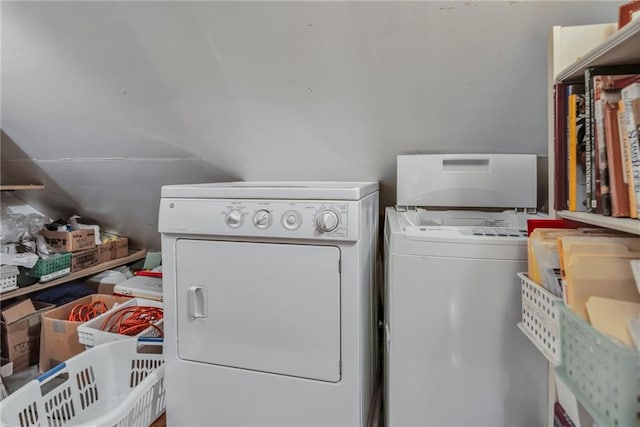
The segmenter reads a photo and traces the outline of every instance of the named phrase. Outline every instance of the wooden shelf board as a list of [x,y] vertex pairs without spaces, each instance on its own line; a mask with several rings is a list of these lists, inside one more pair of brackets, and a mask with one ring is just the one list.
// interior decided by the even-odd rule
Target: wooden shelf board
[[140,249],[138,250],[130,250],[128,256],[120,258],[96,265],[70,274],[48,282],[42,283],[38,283],[0,294],[0,302],[15,297],[29,294],[81,278],[88,276],[116,267],[130,263],[144,258],[146,254],[146,250]]
[[25,190],[41,190],[45,188],[45,186],[40,184],[27,184],[25,185],[0,185],[0,191]]
[[601,44],[584,55],[581,59],[564,70],[557,75],[556,80],[558,82],[584,79],[584,69],[591,66],[595,66],[617,64],[627,64],[638,63],[638,51],[640,48],[640,20],[634,20],[629,23],[616,32]]
[[640,220],[625,218],[617,218],[590,213],[582,212],[561,211],[557,214],[563,218],[584,223],[617,230],[629,233],[640,235]]

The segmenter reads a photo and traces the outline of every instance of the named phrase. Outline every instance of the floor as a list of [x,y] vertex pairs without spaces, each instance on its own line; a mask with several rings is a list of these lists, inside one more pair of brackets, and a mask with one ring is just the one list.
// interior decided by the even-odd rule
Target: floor
[[166,413],[163,413],[157,420],[152,423],[150,427],[166,427]]

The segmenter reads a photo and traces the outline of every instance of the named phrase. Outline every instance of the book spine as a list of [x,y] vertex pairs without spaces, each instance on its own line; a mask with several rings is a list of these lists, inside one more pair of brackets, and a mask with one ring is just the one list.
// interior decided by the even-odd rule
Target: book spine
[[620,144],[618,124],[618,99],[613,102],[607,101],[604,102],[604,109],[605,141],[607,154],[608,168],[610,173],[611,215],[615,217],[629,217],[629,205],[628,188],[624,181],[624,174],[622,157],[620,148]]
[[607,156],[605,135],[604,122],[604,102],[601,98],[594,102],[595,126],[595,144],[597,148],[596,154],[599,166],[598,170],[600,177],[600,192],[601,198],[598,202],[598,208],[601,208],[600,214],[607,216],[611,216],[611,198],[610,189],[609,170]]
[[586,104],[585,113],[585,137],[586,145],[585,172],[586,180],[585,191],[587,212],[596,212],[595,186],[596,182],[593,166],[593,160],[595,155],[594,146],[595,148],[593,133],[594,124],[593,107],[593,89],[591,79],[591,68],[585,69],[585,100]]
[[622,98],[624,103],[624,107],[626,122],[626,128],[629,142],[631,162],[631,168],[632,172],[631,177],[634,183],[629,183],[630,187],[632,184],[635,195],[636,207],[636,211],[640,213],[640,150],[638,134],[640,127],[640,83],[635,83],[625,87],[622,91]]
[[568,190],[569,194],[568,201],[568,209],[571,211],[577,211],[577,172],[576,168],[577,164],[577,135],[576,130],[577,116],[576,107],[577,109],[578,95],[576,94],[570,94],[568,101],[568,113],[567,124],[569,132],[568,141]]
[[555,177],[554,206],[555,210],[563,210],[567,209],[567,190],[566,169],[567,165],[566,126],[566,104],[565,85],[562,83],[556,83],[553,88],[554,111],[553,112],[554,133]]
[[626,128],[626,118],[623,99],[618,102],[618,120],[619,136],[621,143],[621,147],[623,163],[623,171],[624,181],[627,187],[629,203],[629,216],[632,218],[638,218],[638,210],[636,204],[635,192],[633,184],[633,179],[630,148],[629,137]]

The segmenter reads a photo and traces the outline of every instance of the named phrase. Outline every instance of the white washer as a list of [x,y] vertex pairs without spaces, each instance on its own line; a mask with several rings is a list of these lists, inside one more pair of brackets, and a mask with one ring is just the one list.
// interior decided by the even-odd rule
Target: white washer
[[527,270],[526,220],[535,216],[529,213],[536,205],[536,157],[527,155],[419,155],[398,157],[398,206],[386,209],[385,232],[385,411],[387,424],[391,426],[541,426],[547,423],[547,362],[516,326],[521,317],[520,285],[515,273]]
[[159,222],[162,239],[167,397],[167,421],[169,425],[209,426],[306,425],[357,426],[366,424],[376,372],[373,293],[374,270],[377,251],[378,209],[378,182],[236,182],[228,183],[166,186],[162,188]]

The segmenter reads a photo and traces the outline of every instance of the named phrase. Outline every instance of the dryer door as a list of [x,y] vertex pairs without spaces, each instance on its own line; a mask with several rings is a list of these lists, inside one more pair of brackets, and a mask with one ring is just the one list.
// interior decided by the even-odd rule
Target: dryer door
[[182,359],[237,368],[332,382],[340,380],[340,252],[337,247],[243,242],[233,242],[180,239],[176,247],[177,285],[178,356]]

